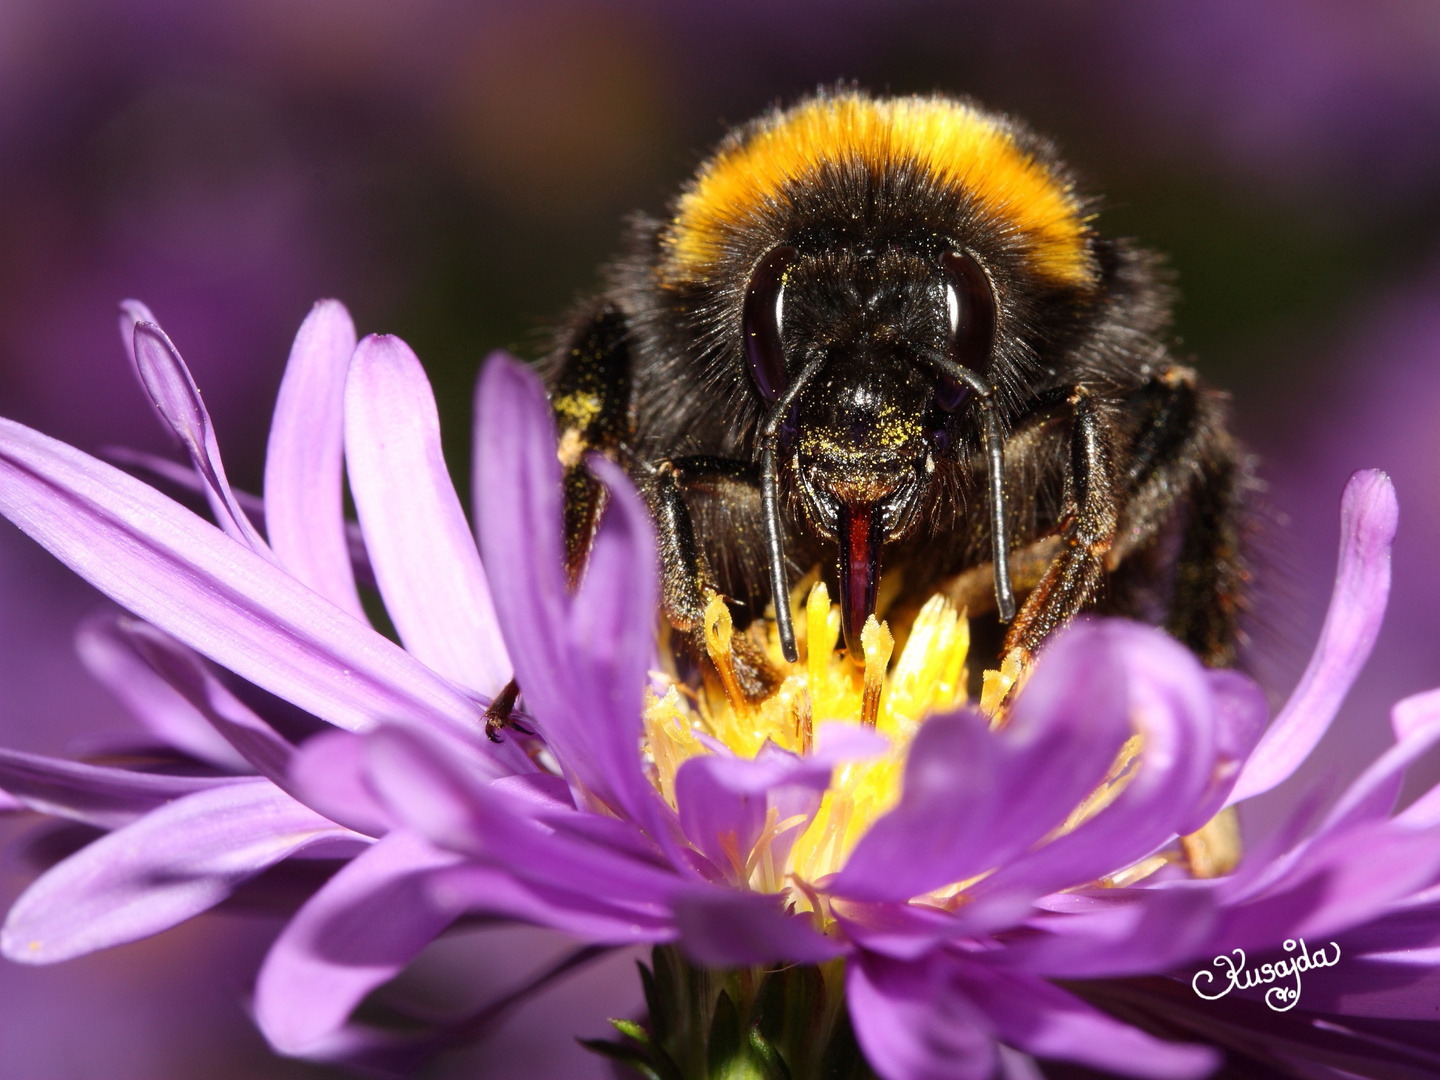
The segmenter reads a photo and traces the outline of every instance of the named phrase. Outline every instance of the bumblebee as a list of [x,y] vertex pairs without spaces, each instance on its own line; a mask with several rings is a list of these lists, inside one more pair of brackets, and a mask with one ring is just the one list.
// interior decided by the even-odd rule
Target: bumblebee
[[[659,533],[665,614],[676,630],[698,634],[708,597],[724,595],[742,626],[772,603],[784,653],[796,659],[788,592],[799,574],[818,564],[840,599],[845,642],[854,657],[867,616],[942,590],[990,623],[997,653],[1033,653],[1053,630],[1086,609],[1157,621],[1214,667],[1234,663],[1248,577],[1240,543],[1250,464],[1225,427],[1225,398],[1171,356],[1169,288],[1155,256],[1095,231],[1093,209],[1050,144],[1011,118],[949,96],[878,98],[845,88],[823,92],[731,131],[686,184],[664,220],[633,218],[626,252],[607,272],[605,291],[573,313],[546,360],[565,473],[569,573],[579,578],[606,495],[584,462],[594,452],[622,463],[650,501]],[[758,648],[746,663],[746,692],[761,693],[771,679]]]

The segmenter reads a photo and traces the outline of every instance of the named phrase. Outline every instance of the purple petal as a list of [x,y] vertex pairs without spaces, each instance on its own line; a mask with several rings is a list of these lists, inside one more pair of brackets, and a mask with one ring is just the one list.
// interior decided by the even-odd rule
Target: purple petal
[[[1399,796],[1405,769],[1440,741],[1440,689],[1403,699],[1392,708],[1392,723],[1398,742],[1368,767],[1341,796],[1320,827],[1321,833],[1358,823],[1386,818]],[[1422,811],[1405,817],[1405,824],[1415,827],[1424,827]]]
[[951,986],[971,999],[986,1014],[1003,1041],[1037,1057],[1071,1061],[1120,1075],[1168,1080],[1185,1080],[1207,1076],[1222,1063],[1219,1054],[1211,1048],[1163,1041],[1112,1018],[1044,980],[1024,975],[985,970],[978,965],[957,964],[951,976]]
[[846,938],[866,951],[901,960],[915,960],[929,952],[937,945],[956,937],[957,921],[952,912],[920,903],[864,902],[835,897],[831,902],[831,909]]
[[[137,469],[174,484],[183,490],[203,493],[207,484],[193,466],[185,466],[156,455],[123,447],[103,447],[100,452],[103,458]],[[374,576],[358,523],[347,520],[343,524],[344,540],[353,578],[362,585],[375,588]],[[256,527],[265,525],[265,503],[262,498],[240,489],[231,489],[237,502]]]
[[0,950],[9,959],[28,964],[49,964],[148,936],[184,921],[222,901],[241,882],[302,849],[325,842],[359,838],[290,798],[265,779],[239,780],[177,799],[118,831],[107,834],[42,875],[13,905],[0,934]]
[[830,887],[830,892],[863,900],[903,900],[984,871],[1020,853],[1061,822],[1103,778],[1129,733],[1124,674],[1106,632],[1097,624],[1078,624],[1058,637],[1041,658],[1004,731],[992,734],[985,718],[967,711],[929,720],[919,731],[908,756],[900,805],[872,825]]
[[321,1057],[334,1055],[351,1011],[369,991],[392,978],[457,917],[461,909],[438,905],[428,886],[430,876],[459,862],[458,856],[437,850],[411,834],[398,830],[377,842],[343,868],[305,904],[276,940],[258,975],[255,998],[255,1020],[274,1049],[283,1054]]
[[867,1060],[885,1080],[987,1080],[994,1075],[997,1059],[992,1025],[975,1004],[946,985],[944,960],[935,956],[912,964],[864,953],[846,964],[846,997],[856,1036]]
[[639,752],[642,697],[654,647],[657,589],[653,531],[645,505],[620,471],[601,459],[592,463],[612,492],[581,590],[572,598],[565,584],[559,462],[551,411],[538,377],[521,365],[497,353],[483,368],[477,392],[476,504],[478,533],[506,640],[529,709],[564,769],[581,792],[647,825],[654,834],[664,834],[656,792],[642,772]]
[[1215,897],[1205,890],[1133,889],[1124,891],[1093,912],[1038,917],[1029,924],[1040,932],[1035,937],[1017,939],[993,959],[997,965],[1055,978],[1114,978],[1163,972],[1201,952],[1210,937],[1219,914]]
[[786,912],[781,895],[757,893],[725,887],[692,887],[673,901],[674,916],[683,949],[694,961],[708,966],[733,967],[781,962],[821,963],[845,952],[843,944],[816,931],[810,915]]
[[386,607],[407,649],[442,675],[491,697],[510,679],[511,667],[496,622],[486,575],[443,459],[435,400],[421,364],[406,344],[393,336],[369,336],[356,349],[345,392],[345,448],[351,488],[369,554]]
[[234,777],[190,777],[137,772],[0,749],[0,787],[29,809],[109,829],[120,828],[152,810],[185,795],[236,782]]
[[267,447],[264,484],[266,530],[271,548],[293,576],[357,618],[364,619],[349,555],[342,504],[342,466],[345,382],[357,337],[349,312],[336,300],[322,300],[314,306],[297,333],[278,394]]
[[[383,728],[368,737],[370,784],[389,809],[435,845],[500,864],[524,880],[635,903],[647,909],[664,903],[681,884],[677,874],[654,858],[636,856],[643,847],[635,825],[579,811],[545,814],[543,822],[533,817],[534,801],[494,788],[452,748],[407,729]],[[612,829],[624,835],[619,843],[604,833]]]
[[[1398,912],[1347,931],[1343,936],[1343,952],[1338,971],[1323,976],[1305,975],[1304,1007],[1314,1011],[1365,1016],[1434,1020],[1440,993],[1440,909],[1433,902],[1413,909]],[[1328,941],[1305,946],[1311,954],[1323,947],[1327,959],[1335,953]]]
[[562,890],[519,880],[512,874],[496,867],[467,863],[434,876],[429,886],[438,903],[480,916],[509,919],[550,927],[591,943],[617,945],[671,941],[676,935],[669,912],[640,913],[631,906],[610,903],[600,897]]
[[218,523],[227,533],[265,558],[273,558],[272,553],[236,500],[225,475],[210,417],[188,368],[168,337],[156,324],[147,322],[137,324],[135,331],[135,358],[142,380],[156,408],[188,451],[197,470],[206,482],[205,493]]
[[1397,904],[1440,879],[1440,829],[1412,830],[1387,822],[1369,822],[1347,829],[1332,831],[1311,842],[1276,880],[1266,882],[1262,890],[1228,909],[1211,942],[1218,948],[1268,949],[1289,937],[1321,938],[1387,914]]
[[736,884],[744,884],[721,837],[729,836],[734,844],[729,850],[742,861],[748,857],[765,827],[767,812],[773,808],[778,822],[801,816],[804,820],[788,827],[778,842],[772,842],[775,863],[782,865],[795,838],[799,836],[815,813],[829,783],[835,762],[818,756],[800,757],[766,743],[754,760],[718,755],[698,756],[683,763],[676,776],[676,795],[681,825],[687,837],[715,865],[727,869]]
[[397,826],[395,817],[370,788],[367,773],[367,745],[363,737],[347,732],[336,731],[322,733],[306,741],[293,760],[290,769],[290,782],[298,797],[308,805],[333,820],[366,835],[380,838]]
[[1390,587],[1390,549],[1398,523],[1398,507],[1392,483],[1383,472],[1363,469],[1350,478],[1343,495],[1340,555],[1330,606],[1315,652],[1299,684],[1248,760],[1228,800],[1231,804],[1270,790],[1288,778],[1319,742],[1371,652],[1382,621]]
[[1209,790],[1194,811],[1176,830],[1183,835],[1197,831],[1225,806],[1243,767],[1263,733],[1269,712],[1263,691],[1249,678],[1235,671],[1219,670],[1205,673],[1215,701],[1215,740],[1216,764]]
[[156,628],[138,620],[128,619],[117,624],[117,632],[123,636],[140,661],[169,686],[240,754],[246,764],[283,788],[287,787],[294,747],[225,687],[200,657]]
[[141,482],[62,443],[7,420],[0,420],[0,511],[79,574],[122,605],[224,667],[333,724],[354,729],[370,727],[382,718],[407,719],[478,731],[482,709],[464,694],[367,626],[338,609],[273,565]]
[[1109,805],[1071,831],[1008,862],[968,891],[973,900],[962,912],[970,920],[1013,919],[1037,896],[1088,882],[1133,863],[1173,837],[1194,812],[1212,783],[1215,770],[1215,702],[1212,684],[1194,655],[1159,630],[1120,620],[1094,623],[1123,668],[1129,715],[1144,737],[1143,749],[1135,775]]
[[149,665],[136,651],[126,628],[137,620],[116,611],[103,611],[84,620],[77,633],[76,644],[80,658],[91,675],[106,687],[147,730],[165,742],[191,756],[230,772],[251,771],[248,761],[206,720],[205,716]]
[[[158,325],[158,321],[147,306],[138,300],[127,299],[120,302],[119,306],[118,327],[123,348],[130,367],[142,392],[149,396],[137,361],[134,340],[136,326],[141,323],[152,323]],[[175,431],[162,415],[155,413],[156,418],[169,437],[178,441]]]

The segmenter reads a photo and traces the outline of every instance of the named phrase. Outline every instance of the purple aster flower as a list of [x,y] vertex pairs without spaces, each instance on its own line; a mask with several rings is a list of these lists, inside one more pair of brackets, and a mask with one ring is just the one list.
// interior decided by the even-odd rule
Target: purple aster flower
[[[302,326],[279,399],[266,474],[263,538],[226,479],[206,409],[174,347],[138,304],[125,308],[137,372],[189,455],[218,529],[127,474],[16,424],[0,421],[0,511],[128,610],[88,630],[86,656],[156,736],[211,767],[198,776],[144,772],[14,754],[0,755],[0,786],[18,803],[113,830],[42,876],[10,911],[0,944],[11,959],[46,963],[154,933],[209,907],[266,867],[310,853],[349,859],[297,912],[275,943],[256,984],[255,1017],[283,1053],[400,1069],[419,1052],[483,1032],[495,1010],[412,1037],[351,1023],[354,1008],[456,920],[479,917],[548,925],[595,947],[679,944],[648,978],[652,1028],[621,1022],[630,1061],[667,1054],[665,1015],[701,1002],[712,1058],[727,1029],[732,1053],[796,1052],[767,1025],[776,1011],[822,1008],[837,1039],[842,996],[864,1057],[886,1080],[1024,1074],[1033,1055],[1145,1078],[1206,1076],[1220,1061],[1210,1043],[1313,1075],[1342,1075],[1373,1059],[1422,1075],[1429,1050],[1398,1027],[1434,1004],[1429,952],[1440,932],[1440,788],[1391,817],[1405,766],[1440,737],[1440,693],[1405,700],[1394,709],[1395,742],[1313,827],[1303,812],[1237,862],[1230,805],[1282,783],[1317,743],[1374,643],[1387,593],[1396,501],[1383,474],[1358,473],[1345,492],[1340,567],[1330,614],[1302,684],[1267,729],[1262,695],[1243,675],[1208,670],[1160,631],[1118,621],[1080,623],[1054,640],[1002,710],[993,707],[1017,672],[994,675],[988,711],[963,707],[964,620],[938,603],[922,611],[886,678],[893,639],[870,628],[864,677],[834,659],[835,617],[819,587],[805,604],[806,654],[770,702],[729,706],[721,685],[690,688],[691,709],[657,652],[655,543],[645,505],[618,468],[594,462],[612,495],[580,588],[566,588],[556,440],[543,388],[529,371],[501,357],[486,365],[476,399],[477,550],[442,463],[433,399],[415,356],[395,338],[355,339],[344,309],[326,302]],[[1345,985],[1311,986],[1282,1031],[1240,994],[1217,1006],[1167,977],[1236,950],[1278,953],[1305,939],[1345,942]],[[371,573],[405,648],[395,646],[364,622],[339,494],[343,452]],[[780,1000],[710,991],[695,966],[789,970]],[[483,708],[514,671],[534,735],[485,740]],[[717,604],[707,634],[722,677],[732,630]],[[590,948],[557,965],[555,975],[594,954]]]

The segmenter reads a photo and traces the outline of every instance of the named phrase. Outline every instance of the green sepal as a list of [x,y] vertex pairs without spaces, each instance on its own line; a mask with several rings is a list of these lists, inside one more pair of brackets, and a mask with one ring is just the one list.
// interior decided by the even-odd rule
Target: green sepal
[[713,1080],[727,1079],[737,1071],[742,1048],[740,1033],[740,1019],[734,1003],[727,991],[721,990],[714,1007],[708,1035],[706,1059],[709,1077]]
[[643,1051],[617,1043],[599,1039],[581,1039],[576,1041],[588,1050],[624,1064],[638,1073],[646,1080],[671,1080],[657,1071]]
[[845,1000],[843,959],[823,965],[719,970],[692,965],[675,946],[656,946],[649,965],[638,965],[649,1016],[644,1020],[611,1020],[623,1042],[586,1041],[582,1044],[628,1066],[647,1080],[876,1080],[856,1043]]

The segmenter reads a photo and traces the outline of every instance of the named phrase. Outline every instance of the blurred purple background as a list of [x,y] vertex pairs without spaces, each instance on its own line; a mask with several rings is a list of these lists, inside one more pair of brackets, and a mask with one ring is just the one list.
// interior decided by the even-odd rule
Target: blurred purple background
[[[1355,467],[1382,466],[1396,478],[1403,510],[1392,612],[1377,655],[1314,766],[1248,814],[1262,828],[1307,782],[1351,775],[1389,742],[1385,710],[1401,695],[1440,684],[1440,68],[1440,8],[1428,0],[1217,0],[1211,3],[774,3],[391,3],[386,0],[234,0],[226,3],[0,0],[0,412],[84,447],[166,448],[120,357],[114,302],[131,295],[148,302],[186,355],[208,397],[233,481],[258,491],[268,413],[292,333],[316,297],[342,297],[362,331],[395,330],[414,345],[435,379],[456,472],[464,472],[470,386],[482,355],[500,345],[526,353],[615,247],[626,210],[655,210],[727,125],[824,82],[851,78],[876,91],[967,91],[1052,133],[1105,200],[1101,225],[1168,252],[1184,292],[1177,329],[1204,374],[1235,393],[1236,428],[1262,456],[1270,519],[1256,665],[1273,697],[1286,694],[1317,632],[1333,566],[1339,489]],[[324,1070],[271,1059],[243,1015],[244,990],[277,924],[262,918],[213,914],[158,939],[45,971],[0,964],[0,1079],[327,1076]],[[59,753],[80,733],[127,723],[74,660],[72,627],[98,598],[7,525],[0,529],[0,744]],[[485,1051],[442,1065],[436,1074],[494,1077],[600,1075],[571,1037],[601,1034],[604,1016],[634,1012],[638,998],[629,957],[619,957],[519,1013]],[[563,947],[552,935],[467,934],[439,950],[415,985],[454,1004],[483,1002]],[[30,873],[12,853],[0,867],[0,900],[8,903]]]

